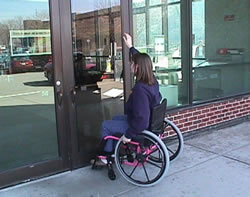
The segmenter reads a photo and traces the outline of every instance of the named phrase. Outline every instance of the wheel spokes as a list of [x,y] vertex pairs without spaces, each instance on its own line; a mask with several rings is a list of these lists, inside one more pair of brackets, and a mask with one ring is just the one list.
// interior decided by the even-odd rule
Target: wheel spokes
[[150,181],[145,167],[143,163],[142,164],[143,168],[147,178],[148,182]]
[[175,154],[175,152],[168,147],[167,146],[167,150],[173,154]]
[[161,169],[161,166],[159,166],[156,164],[150,161],[147,161],[147,163],[148,163],[160,169]]
[[129,177],[131,177],[137,167],[139,163],[138,161],[136,165],[130,174]]

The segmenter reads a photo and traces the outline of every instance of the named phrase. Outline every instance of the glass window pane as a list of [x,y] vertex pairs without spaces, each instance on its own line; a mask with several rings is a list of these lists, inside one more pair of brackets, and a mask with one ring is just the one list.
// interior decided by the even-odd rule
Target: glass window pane
[[145,5],[145,0],[133,0],[133,8],[144,7]]
[[171,3],[180,2],[180,0],[167,0],[168,3]]
[[[180,15],[180,5],[178,4],[179,5],[174,5],[168,6],[168,38],[169,36],[168,41],[169,45],[168,47],[171,52],[175,53],[175,57],[180,57],[181,45],[181,33],[180,28],[181,30]],[[177,52],[178,54],[178,55],[176,54]]]
[[45,0],[43,1],[29,1],[25,0],[13,1],[0,0],[0,82],[0,148],[1,152],[0,167],[0,172],[25,165],[29,165],[33,163],[58,158],[57,130],[56,125],[53,77],[53,70],[51,48],[51,36],[49,14],[49,2]]
[[134,28],[133,26],[134,34],[134,43],[137,48],[142,50],[142,51],[146,52],[146,27],[145,14],[135,14],[137,15],[133,15],[133,22]]
[[162,2],[162,0],[149,0],[149,4],[150,6],[157,5],[161,4]]
[[153,62],[153,69],[155,73],[156,78],[160,85],[160,91],[163,97],[168,99],[168,107],[174,107],[179,106],[187,103],[187,92],[188,86],[187,81],[189,80],[184,80],[183,76],[184,68],[181,64],[181,32],[180,9],[180,4],[175,4],[173,5],[160,5],[156,7],[148,7],[140,11],[142,13],[138,14],[135,10],[137,10],[134,8],[133,22],[134,26],[134,42],[135,46],[140,52],[144,52],[148,53],[151,57]]
[[155,42],[156,37],[161,36],[162,36],[162,8],[160,7],[156,7],[158,8],[153,8],[149,9],[149,45],[152,46]]
[[[249,40],[249,27],[248,23],[249,15],[248,2],[246,1],[237,2],[231,1],[226,5],[221,1],[212,0],[208,1],[202,0],[201,1],[193,2],[193,81],[193,92],[194,102],[199,102],[201,101],[250,92],[250,58],[249,53],[250,49]],[[222,12],[218,11],[220,10],[225,10]]]

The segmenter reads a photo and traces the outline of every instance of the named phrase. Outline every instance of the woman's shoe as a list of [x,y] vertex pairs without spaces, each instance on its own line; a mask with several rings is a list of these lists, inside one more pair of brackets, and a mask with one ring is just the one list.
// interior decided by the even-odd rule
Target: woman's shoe
[[89,162],[93,165],[102,167],[100,166],[106,166],[107,164],[105,161],[107,160],[103,160],[98,158],[99,159],[93,159]]

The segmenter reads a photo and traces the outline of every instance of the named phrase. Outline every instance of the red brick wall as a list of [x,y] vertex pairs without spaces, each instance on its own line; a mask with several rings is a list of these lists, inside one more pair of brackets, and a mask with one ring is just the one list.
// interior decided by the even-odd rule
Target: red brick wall
[[183,133],[196,130],[214,125],[249,115],[250,115],[250,95],[244,97],[231,99],[225,101],[210,103],[206,105],[199,106],[188,109],[181,110],[177,112],[168,114],[168,119],[174,122],[180,129]]

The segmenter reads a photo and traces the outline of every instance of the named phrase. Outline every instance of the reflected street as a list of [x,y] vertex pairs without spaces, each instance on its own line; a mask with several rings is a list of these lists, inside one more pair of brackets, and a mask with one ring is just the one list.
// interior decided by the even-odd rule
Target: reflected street
[[12,106],[22,105],[45,104],[53,104],[54,102],[54,92],[53,87],[47,80],[44,76],[44,72],[32,72],[28,73],[17,74],[7,75],[0,75],[0,90],[1,88],[0,97],[0,106]]

